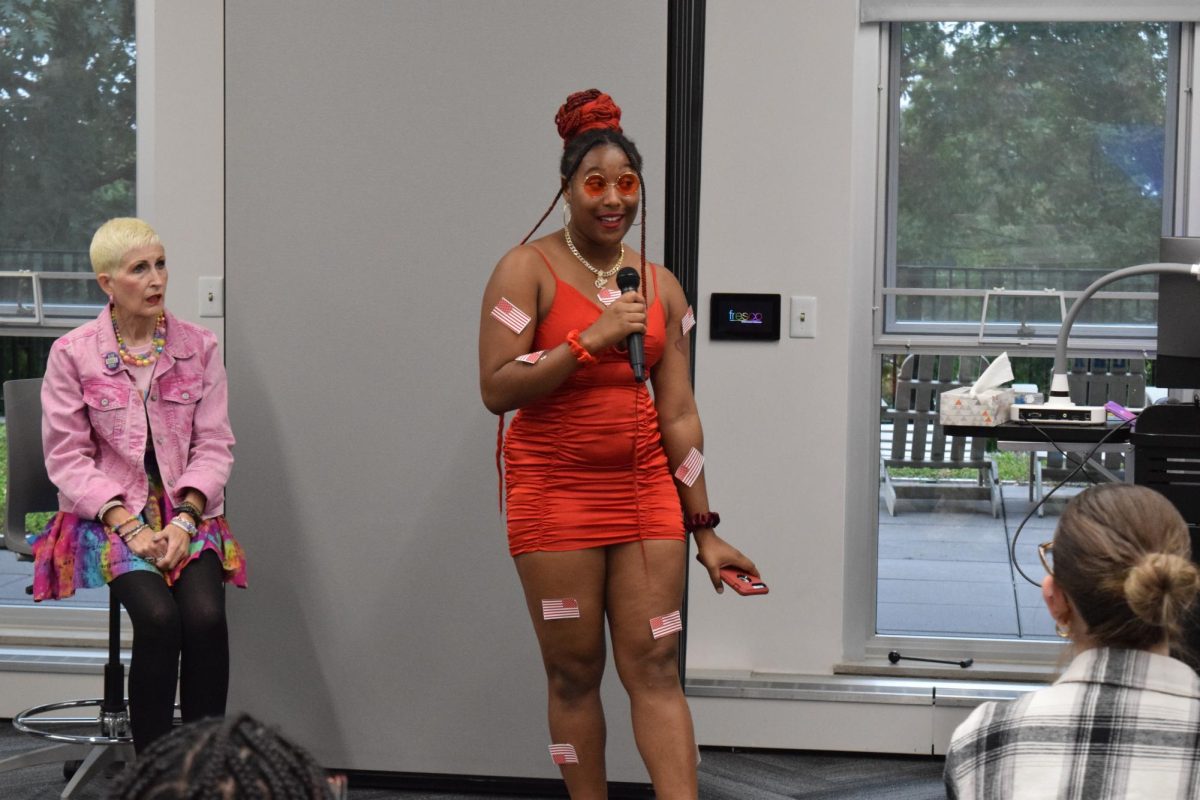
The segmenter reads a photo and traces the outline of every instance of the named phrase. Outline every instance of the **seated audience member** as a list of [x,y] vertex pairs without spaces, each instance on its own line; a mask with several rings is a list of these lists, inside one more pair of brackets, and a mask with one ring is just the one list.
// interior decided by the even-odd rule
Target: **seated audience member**
[[346,787],[344,776],[327,777],[325,772],[307,752],[249,715],[241,714],[228,720],[211,718],[184,725],[154,742],[118,781],[110,793],[111,800],[303,800],[344,800]]
[[1156,491],[1128,484],[1107,484],[1086,489],[1068,503],[1051,541],[1038,547],[1047,573],[1041,591],[1060,635],[1072,641],[1074,657],[1055,684],[1007,703],[985,702],[955,731],[947,756],[945,779],[949,798],[1152,798],[1156,800],[1200,797],[1200,681],[1190,667],[1169,655],[1170,647],[1179,641],[1180,625],[1196,594],[1200,577],[1191,559],[1187,526],[1174,507]]

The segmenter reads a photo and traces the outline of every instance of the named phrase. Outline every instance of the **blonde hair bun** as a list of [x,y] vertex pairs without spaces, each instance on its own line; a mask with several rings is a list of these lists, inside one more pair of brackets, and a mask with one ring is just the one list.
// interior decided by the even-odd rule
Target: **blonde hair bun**
[[1144,555],[1140,561],[1130,568],[1124,582],[1124,594],[1130,608],[1139,619],[1152,626],[1174,630],[1181,623],[1184,613],[1195,598],[1200,584],[1200,573],[1193,562],[1176,554],[1157,552]]

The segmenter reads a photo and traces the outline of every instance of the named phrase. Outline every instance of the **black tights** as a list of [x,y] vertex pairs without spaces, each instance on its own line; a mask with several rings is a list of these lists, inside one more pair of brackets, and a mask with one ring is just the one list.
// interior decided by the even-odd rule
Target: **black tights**
[[183,722],[224,715],[229,681],[229,653],[222,563],[214,551],[205,551],[184,569],[173,587],[168,587],[160,574],[144,571],[129,572],[111,581],[109,587],[131,618],[134,632],[128,690],[134,746],[137,753],[171,730],[177,679]]

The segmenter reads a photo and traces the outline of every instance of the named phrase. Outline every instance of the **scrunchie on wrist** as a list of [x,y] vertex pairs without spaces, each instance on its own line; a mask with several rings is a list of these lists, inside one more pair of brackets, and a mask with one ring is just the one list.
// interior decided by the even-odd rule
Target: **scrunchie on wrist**
[[566,341],[571,352],[574,357],[581,365],[586,366],[598,363],[597,359],[579,342],[580,330],[571,330],[566,337]]

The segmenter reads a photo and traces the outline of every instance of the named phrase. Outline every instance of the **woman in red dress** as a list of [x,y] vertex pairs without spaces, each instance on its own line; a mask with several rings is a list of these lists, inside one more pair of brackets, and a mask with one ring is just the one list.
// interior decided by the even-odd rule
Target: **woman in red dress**
[[[555,117],[564,144],[559,195],[564,199],[564,228],[508,252],[498,263],[484,292],[479,341],[481,394],[488,409],[497,414],[519,409],[502,443],[509,545],[524,591],[548,676],[551,753],[575,799],[607,797],[604,761],[605,725],[599,691],[605,660],[604,621],[608,619],[617,671],[630,698],[635,738],[659,798],[696,798],[696,748],[690,715],[678,676],[679,617],[686,575],[686,535],[690,531],[716,591],[722,591],[719,570],[727,565],[756,574],[754,563],[714,533],[719,517],[709,506],[702,466],[703,436],[689,378],[691,311],[680,284],[667,269],[644,260],[644,223],[640,253],[622,243],[640,210],[644,222],[642,158],[620,127],[620,111],[609,96],[593,89],[571,95]],[[624,345],[631,333],[644,334],[646,368],[653,393],[635,377]],[[614,277],[624,265],[638,269],[638,290],[619,293]]]

